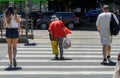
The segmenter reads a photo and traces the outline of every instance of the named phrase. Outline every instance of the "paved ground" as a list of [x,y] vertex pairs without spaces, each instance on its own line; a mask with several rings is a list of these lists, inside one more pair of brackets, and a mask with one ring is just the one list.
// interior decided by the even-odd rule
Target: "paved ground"
[[[35,39],[31,39],[29,40],[29,44],[19,43],[18,46],[18,53],[17,55],[18,67],[22,67],[22,69],[21,70],[17,70],[7,71],[4,70],[8,65],[7,47],[5,43],[2,43],[0,46],[0,59],[1,57],[0,64],[0,78],[42,78],[67,78],[65,77],[72,78],[112,78],[115,66],[109,65],[111,66],[105,66],[100,64],[100,63],[102,59],[101,46],[99,38],[99,35],[97,31],[79,31],[81,30],[76,31],[72,31],[72,34],[68,36],[72,43],[72,47],[64,50],[64,55],[66,59],[67,60],[53,60],[54,55],[51,52],[51,48],[50,41],[48,35],[48,31],[46,30],[34,30],[34,34]],[[120,35],[117,36],[113,38],[112,49],[111,53],[112,57],[112,60],[116,62],[117,54],[119,53],[120,49]]]

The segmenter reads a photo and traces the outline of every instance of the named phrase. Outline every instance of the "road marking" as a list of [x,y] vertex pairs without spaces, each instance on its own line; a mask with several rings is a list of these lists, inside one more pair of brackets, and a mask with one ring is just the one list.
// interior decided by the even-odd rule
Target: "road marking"
[[105,72],[101,71],[2,71],[1,73],[0,71],[0,75],[112,75],[113,73],[113,71],[103,71]]
[[[71,55],[71,53],[76,54],[101,54],[102,56],[102,52],[101,51],[97,52],[89,51],[90,52],[77,51],[72,52],[74,51],[66,51],[63,53],[68,54],[70,53]],[[41,53],[50,54],[53,52],[51,51],[41,51],[43,52],[37,51],[32,52],[34,51],[18,51],[18,54],[22,54],[23,52],[23,54],[28,53],[28,54],[32,53],[37,54],[35,53],[43,54]],[[120,52],[111,52],[111,54],[118,54]]]
[[[34,49],[34,51],[39,50],[52,50],[52,48],[42,48],[36,47],[38,48],[34,47],[36,48],[30,47],[32,48],[19,48],[16,50],[27,50],[31,51],[29,50],[33,51]],[[96,50],[99,51],[100,50],[101,52],[101,48],[70,48],[67,50],[80,50],[91,51],[89,50],[96,51]],[[120,51],[120,49],[116,49],[118,48],[114,49],[114,47],[112,50]]]
[[[90,63],[88,62],[94,63],[101,62],[101,60],[95,60],[97,59],[93,60],[92,59],[90,60],[82,60],[84,59],[78,60],[46,60],[34,59],[27,59],[19,60],[18,58],[17,62],[26,62],[24,63],[30,62],[34,62],[32,63],[37,62],[47,62],[45,63],[52,62],[58,62],[56,63],[60,62],[64,62],[62,63],[67,62],[71,63],[74,62],[80,62],[78,63],[83,62],[86,63],[84,62]],[[7,58],[6,60],[4,59],[0,61],[3,62],[9,62],[9,60]],[[115,61],[117,60],[112,60]]]
[[[75,44],[77,45],[74,45],[70,48],[102,48],[102,46],[101,45],[97,46],[99,45],[94,46],[96,45],[89,45],[91,46],[85,45],[81,45]],[[40,45],[32,46],[28,46],[22,47],[24,46],[17,47],[21,49],[24,48],[51,48],[51,45],[45,44],[47,45]],[[116,46],[112,45],[112,48],[120,48],[120,46]]]
[[[104,56],[100,55],[65,55],[65,57],[69,57],[70,58],[74,57],[78,57],[91,58],[102,58]],[[29,55],[19,55],[21,54],[17,55],[17,57],[22,57],[20,58],[25,57],[53,57],[54,59],[54,55],[40,55],[36,54],[32,55],[33,54]],[[116,55],[115,57],[115,55],[111,57],[116,58],[118,56]],[[8,57],[8,56],[9,55],[5,56]]]
[[[34,68],[32,69],[37,68],[58,68],[56,69],[67,68],[71,69],[74,68],[85,68],[83,69],[92,68],[90,69],[95,68],[101,68],[99,69],[104,68],[102,69],[106,68],[110,69],[108,68],[116,68],[113,66],[104,66],[100,65],[102,66],[19,66],[25,69],[27,68],[31,69]],[[4,68],[8,66],[0,66],[0,68]]]

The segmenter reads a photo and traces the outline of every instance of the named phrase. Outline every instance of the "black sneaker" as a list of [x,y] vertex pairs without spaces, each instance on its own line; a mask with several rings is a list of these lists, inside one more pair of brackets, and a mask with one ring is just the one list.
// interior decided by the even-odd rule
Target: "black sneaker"
[[61,60],[64,60],[64,57],[60,57]]
[[16,59],[14,57],[13,60],[13,64],[15,68],[17,65]]
[[116,62],[113,62],[110,58],[108,59],[107,59],[109,64],[117,65],[116,64]]
[[102,59],[104,60],[101,62],[101,64],[106,65],[107,64],[107,60],[106,59]]
[[53,57],[57,60],[60,58],[57,57]]
[[107,59],[110,64],[112,62],[110,58]]

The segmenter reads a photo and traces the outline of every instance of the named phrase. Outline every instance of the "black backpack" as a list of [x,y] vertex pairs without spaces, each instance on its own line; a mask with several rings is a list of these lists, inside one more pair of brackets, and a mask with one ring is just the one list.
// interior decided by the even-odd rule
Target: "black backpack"
[[114,18],[113,14],[111,14],[110,27],[110,31],[111,35],[115,35],[114,36],[118,35],[119,31],[119,25],[117,24],[115,19]]

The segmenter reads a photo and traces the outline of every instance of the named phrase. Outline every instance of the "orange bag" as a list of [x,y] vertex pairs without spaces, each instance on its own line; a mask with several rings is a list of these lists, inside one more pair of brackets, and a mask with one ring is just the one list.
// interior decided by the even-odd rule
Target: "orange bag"
[[57,42],[55,41],[51,41],[52,51],[53,54],[58,54],[58,49]]

